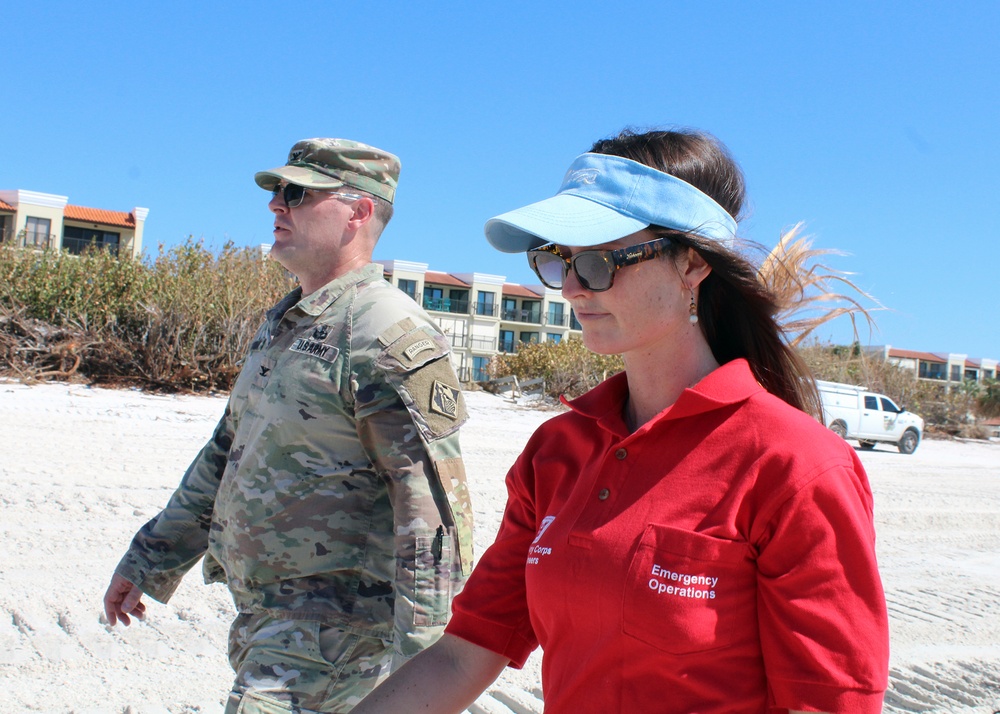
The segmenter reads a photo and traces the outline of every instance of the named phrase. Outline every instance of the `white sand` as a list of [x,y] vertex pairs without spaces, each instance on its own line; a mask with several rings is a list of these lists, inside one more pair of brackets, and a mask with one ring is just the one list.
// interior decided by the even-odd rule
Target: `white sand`
[[[232,677],[224,652],[233,607],[224,586],[203,586],[198,569],[188,576],[168,606],[150,602],[147,619],[130,627],[108,628],[100,603],[111,572],[136,529],[163,506],[192,457],[208,437],[225,404],[223,398],[162,396],[61,385],[26,386],[0,382],[0,680],[0,712],[149,713],[219,712]],[[990,713],[1000,709],[1000,444],[927,441],[910,457],[887,447],[861,453],[875,491],[880,561],[888,598],[892,637],[891,683],[884,712]],[[477,553],[492,540],[504,506],[504,473],[534,428],[554,412],[531,410],[486,393],[467,393],[472,418],[462,437],[475,502]],[[477,714],[527,714],[541,710],[537,652],[522,672],[510,670],[469,710]]]

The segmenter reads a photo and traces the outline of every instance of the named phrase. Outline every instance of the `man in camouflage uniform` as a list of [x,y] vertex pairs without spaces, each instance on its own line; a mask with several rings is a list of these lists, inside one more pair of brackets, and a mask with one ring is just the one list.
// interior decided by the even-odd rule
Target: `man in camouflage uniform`
[[205,582],[226,581],[239,613],[231,629],[229,655],[237,676],[226,712],[347,712],[396,665],[436,640],[472,563],[472,517],[457,433],[467,415],[445,337],[414,301],[384,280],[381,267],[370,260],[377,240],[390,215],[400,166],[396,156],[353,141],[312,138],[293,145],[287,165],[255,174],[257,184],[273,192],[274,244],[270,255],[299,278],[300,286],[271,309],[253,341],[223,417],[163,511],[140,529],[116,570],[103,603],[110,624],[144,616],[143,593],[166,603],[187,571],[203,554]]

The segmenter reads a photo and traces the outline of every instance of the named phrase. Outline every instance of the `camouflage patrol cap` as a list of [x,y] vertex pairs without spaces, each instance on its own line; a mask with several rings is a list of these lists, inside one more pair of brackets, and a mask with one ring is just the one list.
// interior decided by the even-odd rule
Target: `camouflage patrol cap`
[[400,170],[400,161],[395,155],[362,143],[343,139],[329,138],[313,138],[297,142],[290,151],[286,165],[254,174],[256,183],[266,190],[271,190],[282,180],[308,188],[323,189],[334,189],[345,185],[368,192],[393,203]]

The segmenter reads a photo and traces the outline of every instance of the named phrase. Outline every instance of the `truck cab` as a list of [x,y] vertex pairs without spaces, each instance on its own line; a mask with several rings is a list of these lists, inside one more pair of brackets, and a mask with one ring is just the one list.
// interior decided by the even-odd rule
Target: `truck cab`
[[862,449],[871,449],[879,442],[893,443],[902,454],[913,454],[922,438],[924,423],[922,418],[896,405],[889,397],[852,385],[822,381],[817,381],[823,409],[823,421],[826,426],[845,439],[857,439]]

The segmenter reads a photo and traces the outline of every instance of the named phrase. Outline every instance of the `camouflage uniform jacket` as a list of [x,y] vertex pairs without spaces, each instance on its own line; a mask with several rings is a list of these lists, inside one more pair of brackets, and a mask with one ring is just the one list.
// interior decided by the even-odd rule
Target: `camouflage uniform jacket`
[[166,603],[184,574],[203,554],[205,582],[226,581],[240,612],[267,612],[275,616],[318,620],[364,635],[395,641],[395,652],[408,657],[437,638],[472,564],[472,515],[457,431],[467,416],[444,336],[413,300],[386,282],[375,263],[333,281],[304,299],[298,288],[271,309],[253,341],[222,418],[213,435],[187,471],[165,509],[138,532],[116,571],[155,599]]

